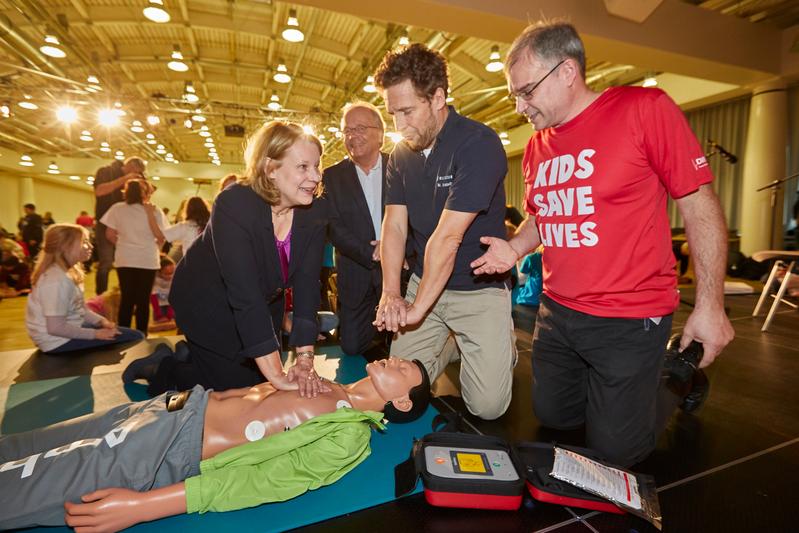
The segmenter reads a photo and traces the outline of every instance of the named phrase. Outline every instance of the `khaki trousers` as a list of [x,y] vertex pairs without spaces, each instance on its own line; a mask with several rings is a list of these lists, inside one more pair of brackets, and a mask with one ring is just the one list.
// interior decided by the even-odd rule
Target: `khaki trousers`
[[[391,354],[406,359],[419,359],[425,366],[432,382],[444,371],[448,364],[460,354],[461,364],[460,377],[462,397],[469,411],[473,414],[487,420],[495,419],[505,412],[511,400],[512,376],[517,357],[511,312],[511,300],[510,291],[504,288],[487,288],[471,291],[444,290],[434,306],[421,323],[398,333],[391,346]],[[412,302],[415,298],[420,279],[413,275],[408,285],[406,300]],[[444,349],[450,334],[454,337],[458,350]]]

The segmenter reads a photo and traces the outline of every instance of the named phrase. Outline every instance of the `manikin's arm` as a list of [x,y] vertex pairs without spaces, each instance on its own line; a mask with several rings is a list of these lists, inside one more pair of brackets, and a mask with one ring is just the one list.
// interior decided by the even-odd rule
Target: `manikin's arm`
[[185,488],[185,484],[181,482],[169,486],[144,492],[120,488],[101,489],[82,496],[80,504],[68,502],[64,503],[65,511],[65,522],[79,533],[88,532],[114,532],[130,527],[135,524],[184,513],[187,512]]

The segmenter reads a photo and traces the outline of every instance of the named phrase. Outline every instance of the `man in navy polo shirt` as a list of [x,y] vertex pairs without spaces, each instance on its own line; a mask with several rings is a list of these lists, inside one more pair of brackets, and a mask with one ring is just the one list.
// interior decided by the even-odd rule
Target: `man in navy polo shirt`
[[[388,161],[385,217],[382,226],[381,262],[383,274],[383,288],[375,323],[380,328],[399,333],[391,346],[391,354],[422,361],[433,380],[446,368],[453,350],[443,350],[451,333],[461,355],[461,392],[468,410],[486,420],[502,416],[511,400],[512,369],[516,359],[510,293],[506,285],[506,275],[474,276],[469,264],[483,253],[480,236],[504,237],[505,197],[503,183],[508,163],[497,133],[484,125],[461,116],[446,104],[448,80],[446,59],[419,43],[387,53],[373,77],[404,140],[396,146]],[[404,300],[400,293],[400,278],[407,239],[410,238],[418,259]]]

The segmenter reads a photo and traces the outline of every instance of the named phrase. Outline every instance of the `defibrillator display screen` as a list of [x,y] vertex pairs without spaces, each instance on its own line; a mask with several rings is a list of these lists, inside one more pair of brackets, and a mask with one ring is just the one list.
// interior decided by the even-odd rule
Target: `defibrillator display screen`
[[486,454],[482,452],[468,452],[460,450],[450,450],[451,463],[455,473],[484,475],[489,476],[493,474]]

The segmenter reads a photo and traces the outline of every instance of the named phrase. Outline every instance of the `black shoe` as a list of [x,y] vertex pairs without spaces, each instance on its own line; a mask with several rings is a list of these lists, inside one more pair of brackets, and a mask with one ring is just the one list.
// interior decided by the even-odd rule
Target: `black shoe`
[[706,374],[703,370],[695,370],[690,389],[681,403],[680,408],[686,413],[691,413],[696,411],[701,408],[708,396],[710,384]]
[[185,363],[189,362],[190,358],[190,352],[189,347],[186,341],[182,340],[175,344],[174,355],[175,358],[178,362]]
[[668,375],[682,384],[687,384],[694,376],[697,371],[703,356],[703,349],[702,344],[696,341],[692,341],[686,349],[679,353],[679,349],[681,338],[681,334],[675,334],[668,340],[664,362],[664,368]]
[[167,344],[159,344],[151,354],[147,356],[131,362],[123,372],[122,377],[123,383],[131,383],[138,379],[150,380],[154,377],[159,365],[163,359],[175,355]]

